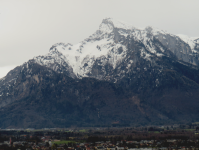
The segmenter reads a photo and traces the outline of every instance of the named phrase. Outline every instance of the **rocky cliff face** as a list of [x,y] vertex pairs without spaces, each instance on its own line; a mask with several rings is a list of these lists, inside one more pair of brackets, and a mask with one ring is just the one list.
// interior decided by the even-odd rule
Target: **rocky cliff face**
[[[1,127],[54,127],[56,126],[63,127],[67,125],[82,124],[86,126],[103,124],[108,125],[115,121],[128,125],[143,124],[183,123],[191,121],[198,121],[198,116],[199,81],[198,60],[198,38],[188,38],[181,35],[176,36],[152,27],[147,27],[144,29],[139,29],[125,23],[108,18],[103,20],[98,30],[88,38],[76,45],[60,43],[53,45],[50,49],[49,53],[43,56],[38,56],[9,72],[7,76],[0,80],[0,105]],[[12,118],[11,122],[8,118]]]

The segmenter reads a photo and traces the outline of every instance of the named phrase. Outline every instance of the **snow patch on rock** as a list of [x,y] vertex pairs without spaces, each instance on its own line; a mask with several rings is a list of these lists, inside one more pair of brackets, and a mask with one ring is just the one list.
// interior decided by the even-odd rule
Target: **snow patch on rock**
[[188,44],[193,52],[197,52],[195,49],[195,47],[197,43],[199,40],[198,41],[199,37],[190,37],[186,35],[180,34],[176,35],[181,38],[184,42]]

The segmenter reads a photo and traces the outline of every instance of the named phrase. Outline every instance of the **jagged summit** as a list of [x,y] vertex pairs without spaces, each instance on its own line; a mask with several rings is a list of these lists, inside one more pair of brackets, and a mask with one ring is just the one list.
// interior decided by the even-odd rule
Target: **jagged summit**
[[184,42],[188,44],[193,52],[197,53],[199,49],[199,37],[190,37],[186,35],[180,34],[176,35],[181,38]]
[[[161,30],[156,27],[150,26],[146,26],[143,30],[147,31],[148,32],[153,34],[154,35],[161,34],[159,33],[164,34],[169,34],[167,31]],[[171,35],[172,35],[172,34],[171,33]]]
[[106,18],[104,19],[103,19],[101,24],[100,25],[99,30],[105,33],[109,33],[113,31],[114,28],[126,30],[136,30],[142,32],[140,31],[144,31],[155,34],[161,33],[164,34],[169,34],[169,33],[163,30],[161,30],[156,27],[150,26],[146,26],[145,28],[135,27],[132,25],[126,22],[117,20],[112,18]]
[[128,30],[136,29],[131,25],[122,21],[119,21],[112,18],[105,18],[107,19],[103,19],[101,25],[100,23],[100,28],[99,26],[100,31],[107,32],[112,32],[114,28],[119,28],[123,29]]
[[[110,65],[113,70],[123,62],[127,58],[127,54],[129,50],[128,43],[130,38],[139,43],[142,43],[144,47],[140,48],[139,49],[142,58],[149,60],[151,60],[151,57],[156,57],[164,56],[167,49],[168,49],[176,55],[178,59],[187,62],[197,65],[199,60],[192,58],[193,47],[189,45],[191,49],[186,45],[184,46],[183,40],[179,39],[177,36],[170,34],[165,31],[149,26],[143,29],[136,28],[129,24],[121,21],[116,20],[112,18],[103,19],[97,31],[86,39],[79,43],[74,45],[70,44],[60,43],[55,44],[50,48],[50,52],[44,56],[35,57],[34,59],[36,63],[50,67],[54,70],[59,70],[60,66],[66,70],[70,72],[73,77],[77,76],[78,78],[87,77],[94,77],[100,79],[104,78],[104,75],[93,75],[93,66],[100,63],[102,68],[107,65]],[[161,42],[158,45],[157,41]],[[180,44],[183,47],[179,47]],[[54,64],[60,64],[58,66]],[[197,47],[196,42],[195,45]],[[196,50],[193,52],[197,52]]]
[[[43,56],[34,57],[34,61],[39,64],[43,66],[49,67],[55,71],[60,73],[67,72],[72,78],[93,77],[99,79],[105,79],[107,73],[104,68],[105,66],[109,66],[110,70],[114,71],[117,67],[125,61],[129,66],[132,65],[132,62],[136,63],[136,60],[132,60],[128,59],[128,54],[134,46],[128,44],[133,41],[142,45],[141,47],[137,47],[141,57],[142,58],[148,61],[152,61],[153,57],[167,56],[167,50],[171,51],[179,60],[193,64],[197,66],[198,62],[199,40],[193,39],[186,41],[188,39],[170,34],[165,31],[149,26],[143,29],[136,28],[129,24],[112,18],[105,18],[100,25],[98,30],[86,39],[81,42],[74,45],[69,43],[59,43],[55,44],[50,48],[49,53]],[[93,67],[97,65],[102,69],[100,75],[94,71]]]

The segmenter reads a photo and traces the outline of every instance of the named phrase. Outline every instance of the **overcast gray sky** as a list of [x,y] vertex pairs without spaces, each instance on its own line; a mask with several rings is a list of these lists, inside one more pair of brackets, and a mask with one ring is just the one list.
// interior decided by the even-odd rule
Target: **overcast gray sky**
[[42,55],[48,53],[50,47],[55,43],[60,42],[76,44],[86,38],[97,30],[102,20],[103,19],[109,17],[129,23],[136,27],[144,27],[150,25],[167,31],[173,34],[184,34],[190,36],[199,36],[199,0],[0,0],[0,78],[6,74],[11,69],[18,65],[22,64],[35,56]]

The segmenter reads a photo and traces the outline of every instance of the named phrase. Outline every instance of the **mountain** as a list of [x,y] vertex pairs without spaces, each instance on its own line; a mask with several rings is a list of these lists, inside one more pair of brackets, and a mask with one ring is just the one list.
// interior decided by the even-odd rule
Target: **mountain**
[[82,126],[107,126],[111,125],[115,122],[119,122],[119,125],[135,125],[185,123],[199,121],[198,112],[199,114],[199,73],[198,69],[199,61],[198,57],[199,49],[199,38],[192,38],[182,35],[174,35],[150,26],[144,29],[136,28],[131,25],[109,18],[105,18],[101,23],[98,30],[86,39],[76,45],[61,43],[57,43],[51,47],[48,54],[36,57],[10,71],[4,78],[0,79],[0,128],[23,127],[32,127],[36,128],[51,127]]
[[[147,27],[143,30],[134,28],[134,27],[112,19],[104,19],[101,24],[98,30],[92,35],[88,38],[81,42],[75,45],[70,44],[58,43],[54,45],[50,48],[50,51],[47,55],[34,58],[35,62],[41,65],[52,68],[54,70],[60,72],[64,71],[68,71],[71,77],[74,78],[74,73],[77,78],[88,77],[93,77],[98,79],[107,80],[106,77],[111,75],[110,74],[114,70],[123,62],[130,65],[136,63],[136,60],[132,59],[129,59],[127,55],[133,50],[139,48],[140,52],[144,59],[150,59],[157,56],[158,57],[165,56],[169,55],[167,53],[171,52],[180,61],[187,62],[194,65],[198,66],[199,39],[199,37],[194,40],[193,38],[184,38],[182,39],[178,36],[172,35],[164,31],[159,30],[151,27]],[[93,67],[94,66],[102,67],[100,70]],[[109,71],[105,71],[107,66]]]

